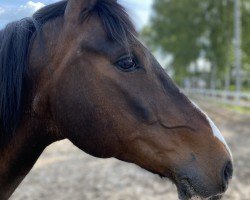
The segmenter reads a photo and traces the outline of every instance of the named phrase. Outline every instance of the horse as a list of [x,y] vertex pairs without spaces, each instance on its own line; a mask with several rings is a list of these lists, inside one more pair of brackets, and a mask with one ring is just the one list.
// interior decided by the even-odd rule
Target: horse
[[63,0],[40,9],[30,17],[8,24],[0,33],[0,158],[0,199],[5,200],[9,198],[31,169],[45,148],[56,141],[67,139],[83,151],[97,158],[115,158],[122,161],[133,163],[150,172],[169,179],[176,185],[179,199],[184,200],[193,198],[208,199],[220,199],[227,189],[233,173],[233,159],[229,148],[221,133],[209,117],[181,92],[150,52],[139,39],[137,32],[126,11],[116,0]]

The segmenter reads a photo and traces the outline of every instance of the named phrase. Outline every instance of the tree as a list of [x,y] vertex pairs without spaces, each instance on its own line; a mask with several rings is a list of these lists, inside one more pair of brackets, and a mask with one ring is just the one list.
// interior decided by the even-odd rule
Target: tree
[[[230,73],[228,69],[232,66],[232,55],[231,51],[233,47],[233,25],[233,8],[234,4],[233,0],[177,0],[155,0],[153,7],[153,12],[150,25],[143,30],[144,37],[148,38],[147,41],[151,41],[151,46],[160,47],[163,52],[174,55],[172,65],[175,72],[175,78],[180,85],[184,77],[190,76],[189,66],[201,57],[211,62],[211,71],[210,76],[207,80],[212,88],[216,88],[216,80],[221,80],[225,79],[225,74]],[[249,44],[250,40],[249,19],[250,21],[249,4],[250,0],[242,0],[244,9],[242,13],[243,25],[243,38],[244,66],[250,66],[245,63],[249,63],[250,48]]]

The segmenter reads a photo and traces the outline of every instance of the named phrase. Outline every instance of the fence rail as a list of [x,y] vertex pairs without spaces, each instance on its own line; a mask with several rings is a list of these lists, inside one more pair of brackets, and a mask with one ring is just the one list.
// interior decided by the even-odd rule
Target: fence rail
[[237,106],[250,107],[250,93],[246,93],[242,92],[241,93],[228,91],[216,90],[205,89],[201,89],[187,88],[189,89],[184,89],[184,92],[188,95],[199,95],[199,97],[206,98],[214,99],[215,100],[219,100],[220,102],[228,104]]

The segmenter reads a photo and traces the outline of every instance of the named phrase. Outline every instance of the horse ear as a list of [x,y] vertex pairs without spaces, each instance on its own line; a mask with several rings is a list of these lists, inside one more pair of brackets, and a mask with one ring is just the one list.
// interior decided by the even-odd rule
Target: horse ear
[[76,21],[80,18],[79,17],[84,10],[87,10],[94,6],[94,4],[98,1],[96,0],[68,0],[67,7],[66,6],[65,14],[66,20],[70,20],[71,22]]

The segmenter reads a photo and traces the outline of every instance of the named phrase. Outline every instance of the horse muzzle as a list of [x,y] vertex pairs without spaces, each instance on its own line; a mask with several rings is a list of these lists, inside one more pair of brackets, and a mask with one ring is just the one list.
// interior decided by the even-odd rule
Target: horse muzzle
[[179,195],[179,199],[182,200],[218,200],[222,198],[224,194],[228,187],[229,182],[232,178],[233,172],[233,166],[231,161],[227,161],[221,170],[221,174],[220,181],[215,181],[215,183],[214,184],[212,180],[208,180],[209,177],[203,178],[201,178],[205,176],[200,176],[196,173],[192,174],[193,173],[186,173],[183,177],[178,179],[177,182],[177,187]]

